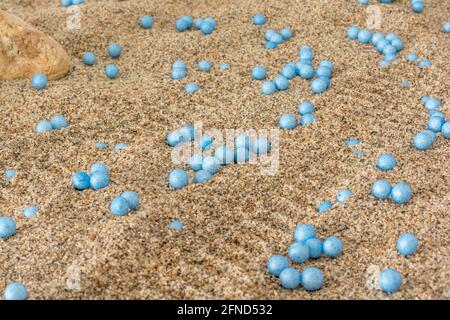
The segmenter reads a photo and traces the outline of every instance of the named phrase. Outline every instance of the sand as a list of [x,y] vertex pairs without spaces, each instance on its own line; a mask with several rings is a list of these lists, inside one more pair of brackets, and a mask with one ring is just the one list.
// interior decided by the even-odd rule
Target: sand
[[[32,89],[29,81],[0,81],[0,171],[13,168],[18,174],[11,182],[0,177],[0,213],[16,218],[18,230],[12,238],[0,241],[0,292],[9,281],[21,281],[28,287],[31,299],[429,299],[450,299],[450,200],[449,141],[440,136],[428,152],[417,152],[411,145],[412,137],[426,126],[427,114],[419,99],[425,94],[443,99],[443,112],[449,117],[450,40],[441,30],[442,22],[449,19],[450,3],[445,0],[427,1],[424,14],[413,14],[406,0],[382,6],[382,32],[397,32],[407,45],[398,62],[386,70],[377,68],[381,57],[373,48],[344,38],[349,25],[365,26],[367,8],[349,0],[205,1],[88,1],[82,8],[81,30],[66,29],[67,12],[54,1],[36,0],[2,0],[0,8],[17,15],[59,41],[71,56],[71,73],[61,80],[51,81],[48,88],[40,93]],[[317,106],[315,125],[280,132],[279,167],[276,176],[261,175],[260,165],[228,165],[208,183],[174,191],[169,188],[166,175],[174,168],[165,136],[183,124],[201,121],[204,128],[274,129],[281,113],[294,113],[299,102],[308,98]],[[296,267],[317,266],[325,273],[325,286],[318,292],[284,290],[265,268],[268,258],[277,253],[286,254],[296,224],[313,223],[320,238],[336,234],[346,243],[343,257],[315,259]],[[300,45],[311,44],[316,57],[315,64],[322,59],[332,59],[336,66],[331,89],[322,95],[312,95],[307,81],[296,77],[289,90],[265,97],[259,93],[260,82],[250,80],[251,68],[258,64],[266,66],[272,78],[285,63],[296,60]],[[110,166],[112,183],[105,190],[76,192],[71,186],[71,174],[101,160]],[[406,206],[376,200],[369,195],[372,182],[379,177],[395,182],[408,181],[414,190],[414,197]],[[195,31],[176,33],[173,21],[184,15],[215,17],[219,28],[209,37]],[[123,218],[113,217],[108,208],[111,199],[126,189],[136,190],[143,200],[138,210]],[[388,267],[397,268],[405,279],[400,291],[391,295],[381,293],[374,281],[379,270]],[[115,41],[124,47],[123,55],[115,61],[121,67],[121,77],[114,81],[106,80],[102,67],[111,62],[104,48]],[[263,49],[263,30],[290,26],[295,36],[274,50]],[[72,123],[67,129],[44,134],[33,133],[36,121],[63,113]],[[405,231],[414,232],[421,244],[417,253],[407,259],[396,252],[395,241]],[[354,193],[347,204],[336,205],[328,214],[318,214],[314,207],[322,200],[333,200],[338,191],[349,187]],[[399,166],[385,174],[375,168],[376,158],[385,151],[396,155]],[[187,61],[189,76],[181,81],[170,80],[170,66],[176,58]],[[406,61],[406,55],[413,52],[434,62],[431,68],[420,68]],[[153,30],[139,29],[137,20],[146,12],[156,18]],[[84,51],[95,51],[99,63],[86,68],[79,59]],[[33,203],[40,207],[39,215],[27,221],[22,215],[22,208]],[[195,71],[195,62],[207,58],[215,67],[209,74]],[[258,12],[266,13],[269,22],[261,28],[250,24],[252,16]],[[187,96],[182,87],[190,80],[200,84],[199,93]],[[173,218],[185,222],[182,233],[167,228]],[[350,148],[344,143],[350,138],[359,138],[363,145]],[[97,140],[109,142],[109,148],[99,151],[93,147]],[[117,141],[130,145],[120,153],[113,148]],[[230,71],[220,71],[219,63],[230,63]],[[410,81],[411,88],[399,86],[401,81]],[[366,152],[359,156],[353,153],[357,148]]]

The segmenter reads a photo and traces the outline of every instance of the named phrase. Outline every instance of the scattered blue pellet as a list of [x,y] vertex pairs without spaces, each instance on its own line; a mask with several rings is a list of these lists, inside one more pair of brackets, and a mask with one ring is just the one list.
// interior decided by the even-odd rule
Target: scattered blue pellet
[[23,209],[23,215],[27,218],[29,219],[33,217],[37,214],[39,210],[38,207],[34,206],[28,206]]
[[174,221],[170,222],[169,227],[171,229],[173,229],[177,231],[182,231],[184,227],[183,221],[182,223],[180,220],[172,220]]
[[15,177],[16,173],[16,170],[14,169],[9,169],[4,171],[4,177],[6,180],[10,180]]
[[331,202],[329,201],[323,201],[317,206],[316,211],[319,213],[327,213],[332,207],[333,206]]

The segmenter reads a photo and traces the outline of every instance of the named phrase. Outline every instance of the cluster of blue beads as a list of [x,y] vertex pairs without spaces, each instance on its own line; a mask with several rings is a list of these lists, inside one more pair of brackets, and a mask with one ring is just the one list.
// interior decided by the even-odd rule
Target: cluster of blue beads
[[404,49],[404,43],[396,34],[392,33],[385,35],[379,32],[373,33],[366,29],[361,29],[356,26],[351,26],[347,31],[347,37],[353,40],[356,40],[363,44],[371,44],[382,54],[384,58],[380,64],[382,66],[389,66],[389,64],[397,59],[397,53]]
[[[316,237],[316,230],[311,224],[302,224],[297,226],[294,232],[294,238],[295,242],[290,245],[288,249],[288,256],[291,262],[300,264],[306,262],[309,258],[317,259],[324,255],[335,258],[343,254],[343,244],[342,240],[335,236],[331,236],[322,241]],[[294,268],[289,267],[289,260],[285,256],[277,255],[272,257],[267,261],[267,266],[269,273],[279,278],[280,284],[285,288],[290,289],[294,289],[302,285],[305,290],[310,291],[318,290],[323,286],[324,280],[323,274],[319,269],[314,267],[310,268],[305,268],[301,273]]]
[[60,3],[62,7],[69,7],[75,5],[79,5],[84,4],[85,0],[60,0]]
[[279,127],[282,129],[288,129],[288,130],[296,128],[298,123],[299,125],[304,126],[315,122],[314,105],[309,101],[302,101],[298,107],[298,112],[300,119],[297,124],[297,118],[295,114],[283,114],[279,119]]
[[68,127],[69,124],[66,118],[62,115],[56,115],[51,118],[50,121],[46,120],[42,120],[38,121],[34,130],[38,133],[42,133],[54,130],[61,129]]
[[408,54],[407,59],[408,62],[415,63],[420,67],[428,67],[432,66],[432,62],[426,59],[419,59],[419,57],[414,53],[410,53],[412,54]]
[[105,164],[101,163],[96,163],[90,166],[89,173],[82,171],[75,173],[72,177],[72,184],[75,189],[80,190],[84,190],[90,188],[97,190],[104,188],[108,186],[110,181],[109,176],[109,169]]
[[428,110],[429,118],[427,124],[427,129],[422,131],[415,135],[413,139],[413,144],[417,150],[423,151],[428,150],[437,139],[437,134],[441,133],[444,138],[450,139],[450,121],[446,121],[445,116],[440,110],[442,103],[439,99],[427,96],[423,96],[421,100],[424,107]]
[[[335,198],[336,202],[341,203],[346,203],[352,195],[354,193],[349,189],[345,189],[341,190],[337,193]],[[326,201],[322,201],[317,205],[316,210],[319,213],[326,213],[332,209],[333,207],[333,202],[328,200],[324,200]]]
[[[331,86],[331,78],[334,71],[334,66],[332,62],[328,60],[322,60],[319,64],[315,71],[312,65],[312,63],[314,56],[313,52],[310,46],[304,45],[299,49],[299,60],[294,63],[288,63],[281,69],[280,74],[272,81],[266,81],[261,84],[261,93],[267,95],[274,94],[277,90],[280,91],[288,89],[290,80],[297,76],[307,80],[312,80],[311,85],[311,89],[313,93],[318,94],[325,92]],[[255,78],[255,70],[254,68],[252,74],[254,79],[262,80],[263,69],[258,69],[257,75],[261,73],[260,79]]]
[[[119,67],[115,64],[107,64],[104,69],[105,75],[110,79],[116,79],[120,75],[120,71]],[[119,58],[122,52],[122,48],[119,43],[114,43],[109,45],[106,50],[109,56],[114,59]],[[93,66],[97,61],[96,55],[92,52],[85,52],[82,57],[83,63],[88,66]]]
[[393,187],[387,180],[383,179],[379,179],[373,183],[371,190],[372,195],[376,198],[380,200],[385,200],[390,197],[395,203],[400,204],[406,204],[411,199],[413,194],[411,186],[405,182],[396,183]]
[[110,210],[113,215],[118,216],[124,216],[128,214],[131,210],[136,210],[139,205],[140,201],[139,195],[133,191],[126,191],[113,199],[110,205]]
[[175,27],[178,32],[183,32],[187,30],[192,28],[200,30],[204,35],[208,35],[212,33],[216,28],[217,24],[215,20],[214,19],[210,17],[204,18],[199,18],[195,19],[195,21],[189,16],[183,16],[183,17],[177,20],[175,24]]
[[292,30],[289,28],[284,28],[279,32],[275,31],[274,29],[270,29],[266,31],[264,36],[266,41],[265,44],[265,48],[268,49],[275,49],[279,45],[292,38],[293,34]]

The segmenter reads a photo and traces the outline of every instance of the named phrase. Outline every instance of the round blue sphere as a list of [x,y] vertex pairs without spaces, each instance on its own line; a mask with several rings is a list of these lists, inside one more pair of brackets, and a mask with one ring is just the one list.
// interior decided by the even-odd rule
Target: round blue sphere
[[434,132],[440,132],[442,129],[443,124],[445,123],[445,119],[439,116],[433,116],[429,118],[428,123],[428,129]]
[[202,169],[202,165],[203,159],[202,155],[197,154],[193,154],[189,159],[188,164],[191,169],[195,171],[198,171]]
[[194,183],[205,183],[209,181],[212,177],[211,173],[208,171],[204,170],[200,170],[196,172],[195,171],[194,180],[193,178]]
[[382,171],[388,171],[393,169],[396,165],[396,159],[393,155],[388,153],[384,153],[378,158],[376,164],[377,168],[381,170]]
[[199,142],[199,146],[201,149],[202,150],[208,150],[212,147],[213,141],[211,137],[209,135],[205,134],[204,134],[200,140]]
[[252,78],[255,80],[263,80],[265,79],[267,74],[266,69],[262,66],[257,66],[253,68],[252,73]]
[[353,40],[356,40],[361,29],[360,28],[356,26],[351,26],[347,31],[347,37]]
[[332,203],[329,201],[323,201],[317,206],[316,211],[319,213],[325,213],[332,209]]
[[318,94],[322,93],[326,91],[328,87],[328,83],[324,80],[321,78],[316,78],[318,79],[314,79],[311,84],[311,89],[314,94]]
[[103,173],[101,174],[109,175],[109,170],[107,166],[104,163],[98,162],[90,166],[90,168],[89,172],[91,175],[96,172]]
[[296,227],[294,231],[294,238],[296,242],[302,243],[309,239],[316,238],[316,232],[314,227],[310,224],[301,224]]
[[281,272],[289,267],[289,262],[287,258],[283,256],[279,255],[275,255],[270,258],[267,263],[268,272],[275,276],[279,276]]
[[310,238],[305,241],[305,245],[308,246],[309,250],[309,257],[312,258],[316,259],[320,257],[322,255],[323,251],[323,245],[322,241],[316,238]]
[[221,165],[219,161],[216,157],[211,156],[207,156],[203,158],[202,166],[202,170],[206,170],[212,174],[218,173],[216,172],[220,171]]
[[324,276],[322,272],[319,268],[313,267],[308,267],[303,270],[301,275],[301,279],[302,279],[301,283],[305,290],[310,291],[314,291],[318,290],[323,287],[324,280]]
[[280,117],[279,122],[279,127],[282,129],[294,129],[297,125],[297,120],[295,115],[289,114],[284,114]]
[[16,230],[16,223],[12,218],[4,216],[0,216],[0,238],[8,238],[15,234]]
[[96,57],[96,55],[92,52],[85,52],[82,58],[85,65],[91,66],[95,64],[97,60]]
[[72,183],[75,189],[80,190],[84,190],[90,187],[90,179],[89,175],[85,172],[81,171],[83,172],[78,172],[73,175],[72,179]]
[[175,27],[178,32],[183,32],[187,30],[189,25],[187,21],[181,18],[182,19],[178,19],[175,24]]
[[441,129],[442,136],[447,139],[450,139],[450,121],[446,121],[448,122],[444,123]]
[[113,64],[109,64],[105,66],[105,72],[106,76],[110,79],[114,79],[118,77],[120,73],[120,71],[117,65]]
[[336,196],[336,200],[339,202],[343,203],[347,202],[351,195],[352,195],[352,191],[348,189],[344,189],[344,190],[339,191]]
[[372,189],[371,191],[373,196],[378,199],[383,200],[387,199],[391,193],[392,189],[392,187],[390,183],[386,180],[382,179],[375,181],[373,185],[372,184]]
[[28,206],[23,209],[23,215],[28,219],[29,219],[33,217],[38,213],[39,209],[35,206]]
[[298,70],[299,76],[304,79],[308,80],[312,78],[314,75],[314,68],[310,65],[305,64],[301,64],[299,69]]
[[69,124],[66,118],[62,115],[56,115],[51,118],[50,122],[53,130],[66,128]]
[[278,75],[274,80],[275,86],[277,90],[286,90],[289,86],[289,80],[285,77],[281,75]]
[[298,109],[298,113],[301,115],[309,114],[313,112],[314,110],[314,105],[309,101],[303,101],[299,104]]
[[169,146],[174,147],[183,142],[183,137],[178,131],[174,131],[170,133],[169,133],[167,137],[167,142]]
[[291,260],[292,261],[296,263],[302,263],[309,259],[309,247],[305,244],[304,244],[297,242],[293,242],[288,249],[288,255]]
[[372,36],[371,32],[365,29],[361,30],[360,30],[357,37],[358,37],[358,41],[364,44],[366,44],[370,42]]
[[288,63],[282,68],[281,72],[280,72],[282,76],[286,77],[287,79],[291,79],[295,77],[297,73],[297,69],[295,64],[293,63]]
[[392,293],[398,291],[402,283],[402,277],[400,273],[396,270],[391,268],[387,268],[380,273],[379,278],[379,284],[380,288],[383,292]]
[[187,73],[186,69],[182,68],[173,68],[171,72],[171,78],[174,80],[180,80],[186,77],[187,75]]
[[195,93],[199,90],[199,86],[195,83],[194,83],[190,82],[192,83],[187,83],[185,87],[185,91],[190,94]]
[[32,77],[32,87],[37,90],[42,90],[46,88],[48,83],[48,79],[44,74],[40,73],[38,73]]
[[212,66],[210,62],[206,60],[203,60],[198,63],[198,69],[201,71],[205,72],[209,72],[211,70]]
[[303,126],[310,124],[314,122],[316,118],[315,118],[314,114],[306,114],[302,116],[300,120],[300,125]]
[[416,13],[420,13],[423,12],[424,8],[424,2],[421,0],[412,0],[411,2],[411,6],[412,10]]
[[107,52],[111,58],[117,58],[121,55],[122,51],[120,44],[114,43],[115,44],[110,44],[107,48]]
[[343,243],[341,239],[335,236],[331,236],[327,238],[326,238],[323,243],[323,251],[325,255],[329,256],[334,258],[341,255],[343,252]]
[[402,182],[400,182],[393,186],[392,189],[391,193],[391,197],[394,202],[398,204],[404,204],[408,202],[412,197],[412,190],[408,183]]
[[124,198],[128,201],[130,209],[133,210],[134,210],[139,206],[140,200],[139,196],[136,192],[132,191],[124,191],[120,196]]
[[442,31],[445,33],[450,33],[450,21],[447,21],[443,23]]
[[413,143],[416,149],[422,151],[426,150],[430,148],[434,141],[433,137],[427,132],[423,131],[414,136]]
[[188,185],[189,181],[189,177],[187,173],[183,170],[178,168],[178,169],[173,170],[169,175],[168,180],[171,187],[175,189],[181,189]]
[[292,268],[286,268],[280,273],[279,277],[280,283],[284,288],[289,289],[293,289],[297,288],[300,284],[301,276],[299,272],[296,269]]
[[397,241],[396,246],[397,249],[400,254],[407,256],[409,256],[415,253],[417,249],[418,243],[418,241],[416,237],[411,233],[406,233],[402,234]]
[[151,29],[153,26],[154,22],[152,17],[148,15],[144,15],[146,16],[141,17],[139,22],[141,27],[141,28],[146,29]]
[[91,185],[92,189],[97,190],[107,187],[109,184],[109,176],[106,174],[102,172],[94,172],[90,177],[90,187]]
[[283,40],[287,40],[291,38],[293,34],[291,29],[289,28],[283,28],[280,33],[281,37],[282,35]]
[[36,124],[35,131],[38,133],[42,133],[50,131],[54,130],[53,129],[51,122],[47,120],[41,120]]
[[215,25],[210,21],[205,19],[205,21],[203,21],[201,25],[200,30],[204,35],[208,35],[212,33],[214,31],[215,27]]
[[118,216],[123,216],[127,215],[130,211],[131,210],[129,201],[128,200],[121,196],[116,196],[112,201],[110,205],[110,210],[113,215]]
[[266,22],[266,17],[262,14],[259,13],[255,15],[252,20],[253,22],[253,24],[258,25],[264,25]]
[[276,89],[275,83],[271,81],[266,81],[261,84],[261,93],[267,95],[271,95],[275,93]]
[[68,7],[72,5],[72,0],[60,0],[60,2],[61,6],[66,7]]
[[182,137],[183,141],[191,141],[195,139],[195,134],[196,134],[195,130],[193,126],[189,124],[186,124],[182,126],[178,131]]
[[17,282],[13,282],[13,283],[8,284],[5,289],[3,294],[4,300],[17,300],[15,301],[23,300],[27,300],[28,298],[28,291],[26,287],[22,284]]

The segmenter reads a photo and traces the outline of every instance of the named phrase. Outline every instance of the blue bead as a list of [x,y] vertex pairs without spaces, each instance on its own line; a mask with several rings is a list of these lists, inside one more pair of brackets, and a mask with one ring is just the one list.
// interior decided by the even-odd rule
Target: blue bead
[[174,131],[174,132],[169,133],[167,137],[167,142],[169,146],[174,147],[183,142],[183,137],[178,131]]
[[267,154],[270,150],[270,142],[264,137],[258,137],[253,141],[251,146],[251,150],[253,153],[261,155],[262,154]]
[[391,45],[396,48],[397,51],[400,51],[404,49],[404,44],[402,40],[400,39],[395,39],[391,41]]
[[42,133],[50,131],[54,130],[53,129],[53,128],[50,121],[44,120],[40,120],[42,121],[38,121],[38,122],[36,125],[35,131],[38,133]]
[[75,189],[80,190],[84,190],[90,187],[90,179],[89,175],[85,172],[78,172],[74,174],[72,178],[72,183]]
[[192,156],[191,156],[188,162],[189,167],[193,170],[196,171],[198,171],[202,169],[202,163],[203,159],[202,155],[196,154]]
[[428,67],[432,66],[432,65],[431,61],[427,60],[423,60],[419,62],[418,65],[420,67]]
[[377,45],[378,41],[382,40],[380,39],[385,39],[385,37],[382,33],[378,32],[376,32],[372,35],[371,42],[375,47]]
[[436,133],[432,131],[427,129],[428,130],[424,130],[423,132],[429,134],[431,138],[433,143],[435,142],[437,138]]
[[329,201],[324,201],[320,203],[316,209],[317,212],[320,213],[325,213],[332,209],[332,203]]
[[327,238],[326,238],[323,243],[323,250],[324,254],[330,257],[334,258],[341,255],[343,252],[343,243],[341,239],[335,236],[331,236]]
[[13,282],[13,283],[8,284],[5,289],[3,294],[4,300],[18,300],[16,301],[23,300],[27,300],[29,295],[28,292],[27,288],[22,284],[17,282]]
[[384,54],[382,55],[396,54],[397,52],[397,50],[394,46],[390,45],[386,45],[383,49],[382,53]]
[[274,43],[278,45],[279,44],[283,43],[283,41],[284,41],[282,37],[279,33],[275,33],[270,37],[269,41]]
[[187,83],[185,87],[185,91],[190,94],[195,93],[199,90],[199,86],[195,83]]
[[173,220],[169,225],[168,227],[177,231],[182,231],[183,227],[184,229],[184,224],[179,220]]
[[120,71],[117,65],[113,64],[107,64],[105,68],[105,73],[108,78],[113,79],[117,78],[119,76],[120,72]]
[[364,44],[366,44],[370,42],[372,36],[371,32],[365,29],[361,30],[360,30],[358,34],[358,41]]
[[271,81],[266,81],[261,84],[261,93],[267,95],[271,95],[275,93],[276,89],[275,83]]
[[417,249],[418,244],[418,240],[417,239],[413,234],[409,233],[405,233],[400,236],[398,240],[397,239],[396,247],[399,253],[406,256],[409,256],[415,253]]
[[181,169],[174,169],[169,175],[168,180],[171,187],[175,189],[181,189],[188,185],[189,181],[189,177],[185,171]]
[[[183,32],[187,30],[188,28],[188,23],[187,21],[183,19],[176,20],[175,27],[178,32]],[[204,21],[202,24],[203,25]]]
[[420,13],[423,12],[424,8],[424,2],[421,0],[412,0],[411,2],[411,6],[412,10],[416,13]]
[[140,18],[140,24],[141,28],[146,29],[151,29],[153,26],[154,22],[152,17],[148,15],[146,15]]
[[306,114],[302,116],[300,120],[300,125],[303,126],[308,125],[315,122],[316,117],[312,114]]
[[172,64],[172,68],[175,69],[186,69],[187,66],[185,62],[181,60],[177,60]]
[[48,79],[47,78],[44,74],[38,73],[32,77],[32,87],[37,90],[42,90],[46,88],[48,83]]
[[211,70],[212,66],[210,62],[206,60],[203,60],[198,63],[198,69],[201,71],[205,72],[209,72]]
[[353,138],[349,139],[348,139],[346,143],[347,146],[350,147],[357,145],[361,144],[359,143],[361,142],[357,139]]
[[270,39],[275,33],[276,35],[276,31],[272,29],[270,29],[266,31],[265,34],[265,39],[266,41],[270,41]]
[[10,180],[8,179],[12,179],[16,174],[16,170],[12,169],[9,169],[4,171],[4,175],[5,179]]
[[273,42],[269,41],[267,41],[265,45],[265,48],[268,49],[275,49],[277,46],[277,44]]
[[69,124],[65,117],[62,115],[56,115],[51,118],[50,122],[53,130],[58,129],[60,129],[68,127]]
[[301,243],[309,239],[316,238],[316,233],[315,229],[312,225],[308,224],[300,224],[302,225],[298,225],[294,231],[294,240]]
[[442,31],[445,33],[450,33],[450,21],[447,21],[443,23]]
[[266,19],[264,15],[258,13],[258,14],[255,15],[252,20],[253,22],[253,24],[258,25],[264,25],[266,23]]
[[193,183],[205,183],[209,181],[212,177],[211,173],[208,171],[204,170],[200,170],[195,173],[193,181],[195,182]]
[[225,63],[221,63],[223,64],[220,64],[219,69],[223,71],[228,70],[230,69],[230,65]]
[[442,105],[442,101],[436,98],[427,97],[427,99],[424,99],[424,104],[425,108],[429,110],[436,109],[440,109]]
[[201,25],[200,30],[203,34],[207,35],[211,34],[214,30],[215,29],[215,25],[209,21],[206,21],[206,18],[205,21],[203,21]]
[[445,114],[440,111],[436,109],[431,109],[430,111],[429,109],[429,113],[428,111],[430,117],[437,116],[442,118],[445,119]]
[[450,139],[450,121],[445,122],[441,129],[442,136],[447,139]]
[[241,147],[235,149],[234,157],[234,161],[238,164],[240,164],[248,162],[250,158],[250,152],[247,148],[243,148]]
[[263,80],[265,79],[267,74],[266,69],[262,66],[257,66],[253,68],[252,73],[252,78],[255,80]]
[[85,1],[83,0],[72,0],[72,5],[79,5],[84,4]]
[[375,181],[372,187],[371,191],[373,196],[378,199],[383,200],[387,199],[391,193],[392,189],[392,187],[390,183],[386,180],[382,179]]
[[127,148],[129,146],[125,143],[118,143],[115,145],[115,149],[118,153],[119,152]]
[[398,291],[402,283],[402,277],[400,273],[394,269],[388,268],[387,268],[380,273],[379,278],[379,284],[380,288],[383,292],[392,293]]
[[314,79],[311,84],[311,88],[313,93],[318,94],[325,92],[327,90],[328,86],[327,82],[322,79],[318,78],[319,79]]
[[120,196],[124,198],[128,201],[130,209],[133,210],[134,210],[139,206],[140,200],[139,196],[136,192],[132,191],[124,191]]
[[431,116],[428,122],[428,129],[434,132],[440,132],[442,129],[443,124],[445,123],[445,119],[439,116]]
[[121,196],[116,196],[112,201],[110,205],[110,210],[113,215],[118,216],[123,216],[127,215],[130,211],[131,210],[129,201],[128,200]]
[[314,105],[309,101],[303,101],[299,104],[298,108],[298,112],[300,115],[304,115],[312,113],[314,110]]
[[413,143],[416,149],[422,151],[426,150],[430,148],[434,141],[433,137],[428,133],[424,131],[422,131],[415,136],[413,140]]
[[206,22],[210,24],[214,30],[216,29],[216,25],[217,25],[215,20],[213,18],[209,17],[208,17],[204,19],[204,22]]
[[206,170],[212,174],[218,173],[216,172],[220,171],[221,166],[218,159],[215,157],[211,156],[207,156],[203,158],[202,166],[202,170]]
[[324,280],[324,276],[323,274],[318,268],[314,267],[308,267],[303,270],[301,276],[302,281],[302,285],[306,291],[314,291],[318,290],[323,287]]
[[298,69],[298,73],[301,78],[309,80],[310,79],[314,76],[314,69],[312,66],[305,64],[301,64],[299,68]]
[[181,19],[185,21],[187,25],[187,27],[188,29],[192,28],[193,24],[193,20],[192,17],[188,16],[183,16]]
[[416,62],[418,60],[418,56],[415,54],[410,54],[407,56],[407,60],[410,62]]
[[308,246],[309,250],[309,257],[314,259],[318,258],[322,255],[323,251],[323,246],[322,241],[316,238],[310,238],[305,241],[306,246]]
[[268,272],[275,276],[279,276],[282,271],[288,268],[289,268],[289,262],[287,258],[283,256],[279,255],[275,255],[270,258],[267,263]]
[[382,171],[388,171],[393,169],[396,165],[396,159],[393,155],[388,153],[384,153],[378,158],[376,164],[378,169],[379,169]]
[[369,2],[369,0],[358,0],[358,3],[362,5],[367,5]]
[[300,60],[313,60],[314,56],[313,52],[311,47],[307,45],[304,45],[300,48],[299,53]]
[[238,135],[235,139],[235,147],[236,149],[241,148],[249,149],[250,145],[250,141],[249,136],[245,135]]
[[295,243],[291,244],[288,250],[288,255],[291,260],[292,261],[296,263],[302,263],[309,259],[309,248],[307,245],[297,242],[293,242]]
[[384,59],[385,61],[390,63],[391,62],[396,61],[398,58],[396,54],[390,53],[385,55],[384,54]]
[[316,71],[316,76],[319,77],[324,77],[328,78],[331,77],[332,73],[331,69],[327,68],[329,67],[319,66]]
[[72,5],[72,0],[60,0],[60,2],[61,6],[66,7],[68,7]]
[[286,268],[280,273],[279,277],[280,283],[284,288],[289,289],[293,289],[297,288],[300,284],[300,274],[296,269],[292,268]]
[[109,175],[109,170],[107,166],[104,163],[98,162],[90,166],[90,168],[89,172],[91,175],[96,172],[102,173],[106,175]]
[[344,189],[344,190],[339,191],[336,196],[336,200],[339,202],[343,203],[347,202],[351,195],[352,195],[352,191],[348,189]]
[[117,58],[121,55],[122,51],[120,44],[114,43],[115,44],[110,44],[107,48],[107,52],[111,58]]
[[356,26],[351,26],[347,31],[347,37],[351,39],[356,40],[361,29],[360,28]]
[[385,47],[389,45],[390,45],[389,41],[385,39],[380,39],[377,43],[376,47],[379,52],[382,53]]
[[23,209],[23,215],[28,219],[33,217],[37,214],[39,209],[35,206],[28,206]]
[[212,147],[213,141],[211,137],[209,135],[205,134],[206,135],[203,135],[199,143],[200,148],[203,150],[208,150]]
[[284,114],[280,117],[279,122],[279,127],[282,129],[294,129],[297,125],[297,120],[295,115],[289,114]]
[[201,18],[196,18],[194,21],[194,22],[193,26],[197,29],[200,29],[201,27],[202,22],[203,24],[203,19]]
[[83,61],[86,65],[91,66],[95,64],[97,60],[95,54],[91,52],[85,52],[83,55]]
[[16,230],[16,223],[12,218],[4,216],[0,216],[0,238],[8,238],[15,234]]
[[407,183],[401,182],[393,186],[392,189],[391,193],[391,197],[394,202],[398,204],[404,204],[408,202],[412,197],[412,189]]
[[109,184],[109,176],[106,174],[102,172],[95,172],[91,174],[90,181],[90,186],[93,188],[91,189],[98,190],[107,187]]
[[220,164],[230,164],[234,162],[234,151],[229,147],[224,146],[220,146],[216,148],[215,152],[215,156],[218,160]]
[[171,72],[171,78],[174,80],[180,80],[186,77],[187,76],[187,72],[186,69],[182,68],[173,68]]
[[275,85],[277,90],[286,90],[289,86],[289,82],[287,78],[281,75],[278,75],[274,80]]
[[283,40],[287,40],[291,38],[293,34],[291,29],[289,28],[283,28],[280,33],[281,37],[282,35]]
[[297,70],[295,64],[291,63],[287,64],[282,68],[282,69],[280,73],[285,77],[288,79],[291,79],[295,77],[297,73]]

